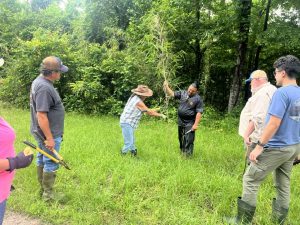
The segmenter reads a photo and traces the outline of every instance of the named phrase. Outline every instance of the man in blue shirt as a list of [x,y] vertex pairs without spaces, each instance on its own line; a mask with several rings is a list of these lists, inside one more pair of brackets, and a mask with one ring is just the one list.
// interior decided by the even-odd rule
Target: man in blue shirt
[[300,151],[300,88],[297,84],[295,79],[299,77],[300,69],[300,62],[298,58],[292,55],[288,55],[279,58],[274,64],[275,69],[274,74],[277,86],[281,86],[273,95],[266,119],[266,126],[255,148],[250,154],[249,158],[251,163],[243,177],[243,193],[241,198],[238,198],[238,215],[226,221],[232,224],[246,224],[251,223],[256,207],[256,201],[258,190],[260,185],[270,173],[274,172],[274,181],[277,193],[277,197],[273,199],[272,212],[272,217],[275,223],[279,224],[283,224],[287,216],[289,207],[290,197],[290,177],[294,160],[299,155]]

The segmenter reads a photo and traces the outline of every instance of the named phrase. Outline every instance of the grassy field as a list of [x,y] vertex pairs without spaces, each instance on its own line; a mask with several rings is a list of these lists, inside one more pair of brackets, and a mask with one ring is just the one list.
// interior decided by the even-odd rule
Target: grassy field
[[[122,157],[119,152],[123,142],[118,118],[89,116],[68,113],[66,116],[65,133],[61,153],[72,168],[71,172],[60,167],[56,184],[56,190],[66,194],[69,201],[63,204],[45,204],[38,196],[38,183],[36,177],[36,170],[34,162],[29,168],[17,171],[14,183],[16,189],[9,199],[8,208],[17,211],[23,212],[53,224],[146,224],[191,224],[200,225],[208,224],[212,225],[221,224],[223,215],[234,215],[236,211],[236,197],[241,195],[242,185],[242,174],[244,166],[242,140],[237,134],[236,119],[226,119],[220,122],[206,117],[200,126],[196,136],[194,158],[186,159],[179,154],[177,136],[177,127],[175,122],[167,122],[156,119],[143,119],[136,133],[138,152],[138,158],[133,158],[129,156]],[[21,140],[34,141],[29,132],[29,112],[13,108],[1,106],[0,113],[14,128],[17,134],[16,151],[18,152],[25,147]],[[272,199],[275,195],[271,175],[261,186],[258,198],[258,205],[254,221],[255,224],[270,224],[271,205]],[[299,197],[300,191],[299,179],[300,171],[300,166],[294,168],[292,179],[292,199],[290,207],[289,222],[299,221],[300,201]]]

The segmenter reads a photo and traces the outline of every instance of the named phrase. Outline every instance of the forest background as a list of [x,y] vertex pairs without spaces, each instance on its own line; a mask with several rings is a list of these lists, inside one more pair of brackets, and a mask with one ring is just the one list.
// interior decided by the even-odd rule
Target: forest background
[[249,98],[249,87],[244,85],[244,81],[252,71],[259,68],[265,70],[273,82],[273,63],[278,57],[288,54],[300,56],[300,12],[300,0],[238,0],[234,1],[222,0],[77,0],[0,0],[0,56],[5,59],[5,66],[0,69],[0,101],[10,103],[17,107],[28,108],[30,84],[39,73],[39,66],[43,58],[49,55],[58,55],[70,69],[56,85],[61,95],[67,110],[91,114],[104,114],[119,115],[132,89],[141,83],[149,85],[156,93],[149,103],[153,108],[159,105],[170,108],[162,90],[162,83],[166,78],[174,89],[184,89],[195,80],[200,81],[200,93],[209,111],[223,112],[231,112]]

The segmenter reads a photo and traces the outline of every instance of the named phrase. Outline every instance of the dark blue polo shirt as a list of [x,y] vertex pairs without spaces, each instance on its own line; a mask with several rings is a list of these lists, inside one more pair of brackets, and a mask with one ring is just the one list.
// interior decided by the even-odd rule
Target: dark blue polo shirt
[[179,100],[180,103],[178,109],[178,125],[181,126],[193,125],[195,121],[196,115],[198,112],[203,113],[204,104],[200,96],[197,94],[191,97],[188,96],[188,92],[186,91],[175,91],[174,94],[174,98]]

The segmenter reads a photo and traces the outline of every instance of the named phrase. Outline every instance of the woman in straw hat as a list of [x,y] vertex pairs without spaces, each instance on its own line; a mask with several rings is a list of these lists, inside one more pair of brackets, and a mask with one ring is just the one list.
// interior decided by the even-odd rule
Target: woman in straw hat
[[148,86],[139,84],[137,88],[131,90],[132,94],[128,100],[122,113],[120,119],[120,125],[122,129],[122,132],[124,140],[124,145],[121,151],[121,154],[126,154],[130,152],[133,156],[137,156],[137,150],[135,144],[134,132],[138,125],[143,113],[145,113],[151,116],[156,116],[161,117],[165,119],[166,116],[155,111],[150,109],[145,105],[144,100],[148,97],[152,96],[153,94],[152,90],[148,88]]

